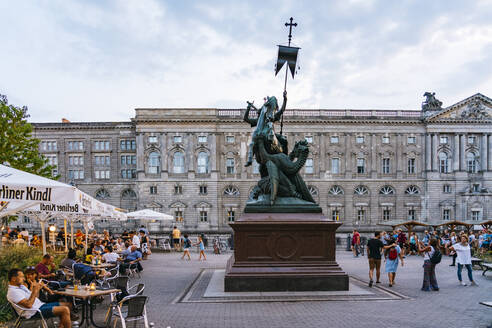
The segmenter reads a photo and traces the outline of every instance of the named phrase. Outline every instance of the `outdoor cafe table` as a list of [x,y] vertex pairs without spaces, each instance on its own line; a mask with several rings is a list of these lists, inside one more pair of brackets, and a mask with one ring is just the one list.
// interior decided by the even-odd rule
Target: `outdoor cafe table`
[[89,327],[89,320],[92,325],[99,328],[103,328],[105,326],[99,326],[94,322],[93,315],[93,310],[91,304],[89,303],[90,299],[94,297],[112,294],[120,292],[119,289],[93,290],[87,290],[83,287],[79,287],[79,289],[75,290],[72,288],[68,288],[64,290],[58,291],[54,291],[54,293],[65,296],[69,296],[83,300],[82,317],[80,323],[81,328],[85,321],[85,327]]
[[93,264],[89,264],[90,267],[96,270],[101,269],[105,269],[109,268],[114,267],[117,265],[113,263],[102,263],[97,265]]

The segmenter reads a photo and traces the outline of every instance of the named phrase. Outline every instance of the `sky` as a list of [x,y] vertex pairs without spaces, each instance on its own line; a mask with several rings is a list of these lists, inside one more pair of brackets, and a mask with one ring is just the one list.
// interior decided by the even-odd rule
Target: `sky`
[[89,0],[81,1],[59,0],[0,0],[0,94],[7,95],[10,103],[20,106],[28,106],[31,122],[60,122],[62,117],[73,121],[127,121],[135,115],[134,108],[245,108],[247,100],[259,104],[266,95],[282,97],[284,72],[275,77],[274,70],[278,44],[286,44],[288,31],[284,24],[292,16],[299,25],[293,29],[293,45],[300,47],[298,75],[288,81],[288,108],[315,109],[398,109],[419,110],[425,91],[433,91],[446,107],[478,92],[492,98],[492,0],[457,1],[449,0],[402,0],[396,1],[356,0],[324,1],[237,1]]

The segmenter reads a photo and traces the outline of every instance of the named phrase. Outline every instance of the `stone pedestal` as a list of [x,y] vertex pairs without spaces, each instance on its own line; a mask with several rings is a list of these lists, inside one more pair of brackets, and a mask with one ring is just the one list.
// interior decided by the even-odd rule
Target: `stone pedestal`
[[234,232],[234,254],[228,261],[224,280],[226,292],[253,291],[321,291],[348,290],[349,286],[348,276],[335,261],[335,231],[342,223],[330,221],[320,213],[245,213],[235,222],[230,224]]

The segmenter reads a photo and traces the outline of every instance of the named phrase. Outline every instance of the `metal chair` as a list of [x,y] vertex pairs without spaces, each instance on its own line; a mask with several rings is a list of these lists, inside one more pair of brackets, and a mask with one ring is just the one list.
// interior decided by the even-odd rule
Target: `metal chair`
[[[117,312],[113,314],[115,315],[114,325],[115,328],[119,319],[122,325],[122,328],[126,328],[126,323],[140,320],[144,320],[144,327],[149,328],[146,310],[146,305],[148,298],[147,296],[138,295],[136,296],[128,296],[126,297],[116,304],[116,308]],[[125,304],[127,308],[126,313],[121,309]]]
[[116,267],[106,271],[112,275],[102,277],[102,279],[96,279],[96,282],[103,288],[110,288],[115,280],[116,280],[116,278],[120,277],[119,268],[119,263]]
[[[38,308],[37,310],[25,308],[17,304],[10,302],[11,307],[12,306],[16,319],[13,326],[15,328],[19,328],[21,327],[23,323],[29,323],[29,327],[33,327],[33,323],[40,321],[41,325],[42,328],[49,328],[48,322],[47,321],[43,316],[40,310]],[[26,311],[35,311],[37,312],[32,317],[28,318],[23,317],[24,312],[28,312]],[[35,315],[39,313],[39,317],[34,318]],[[51,326],[54,327],[54,325],[52,321],[51,322]]]
[[[125,316],[128,310],[127,311],[126,305],[128,305],[127,300],[132,297],[141,296],[145,288],[145,284],[141,283],[128,288],[128,277],[120,276],[115,281],[115,288],[120,289],[122,292],[115,297],[112,293],[111,297],[111,301],[108,307],[105,318],[106,326],[109,326],[112,318],[113,317],[118,315],[116,312],[118,311]],[[135,291],[132,293],[133,289]],[[119,305],[119,310],[117,308]]]

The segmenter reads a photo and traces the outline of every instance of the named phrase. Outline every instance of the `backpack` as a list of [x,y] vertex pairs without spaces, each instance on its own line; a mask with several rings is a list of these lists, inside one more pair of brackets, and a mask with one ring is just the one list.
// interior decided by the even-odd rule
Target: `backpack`
[[433,254],[430,258],[430,262],[433,264],[439,264],[441,261],[442,255],[440,251],[439,250],[435,250]]
[[396,260],[398,256],[398,252],[397,252],[396,248],[392,248],[389,252],[388,258],[390,259],[388,260]]

